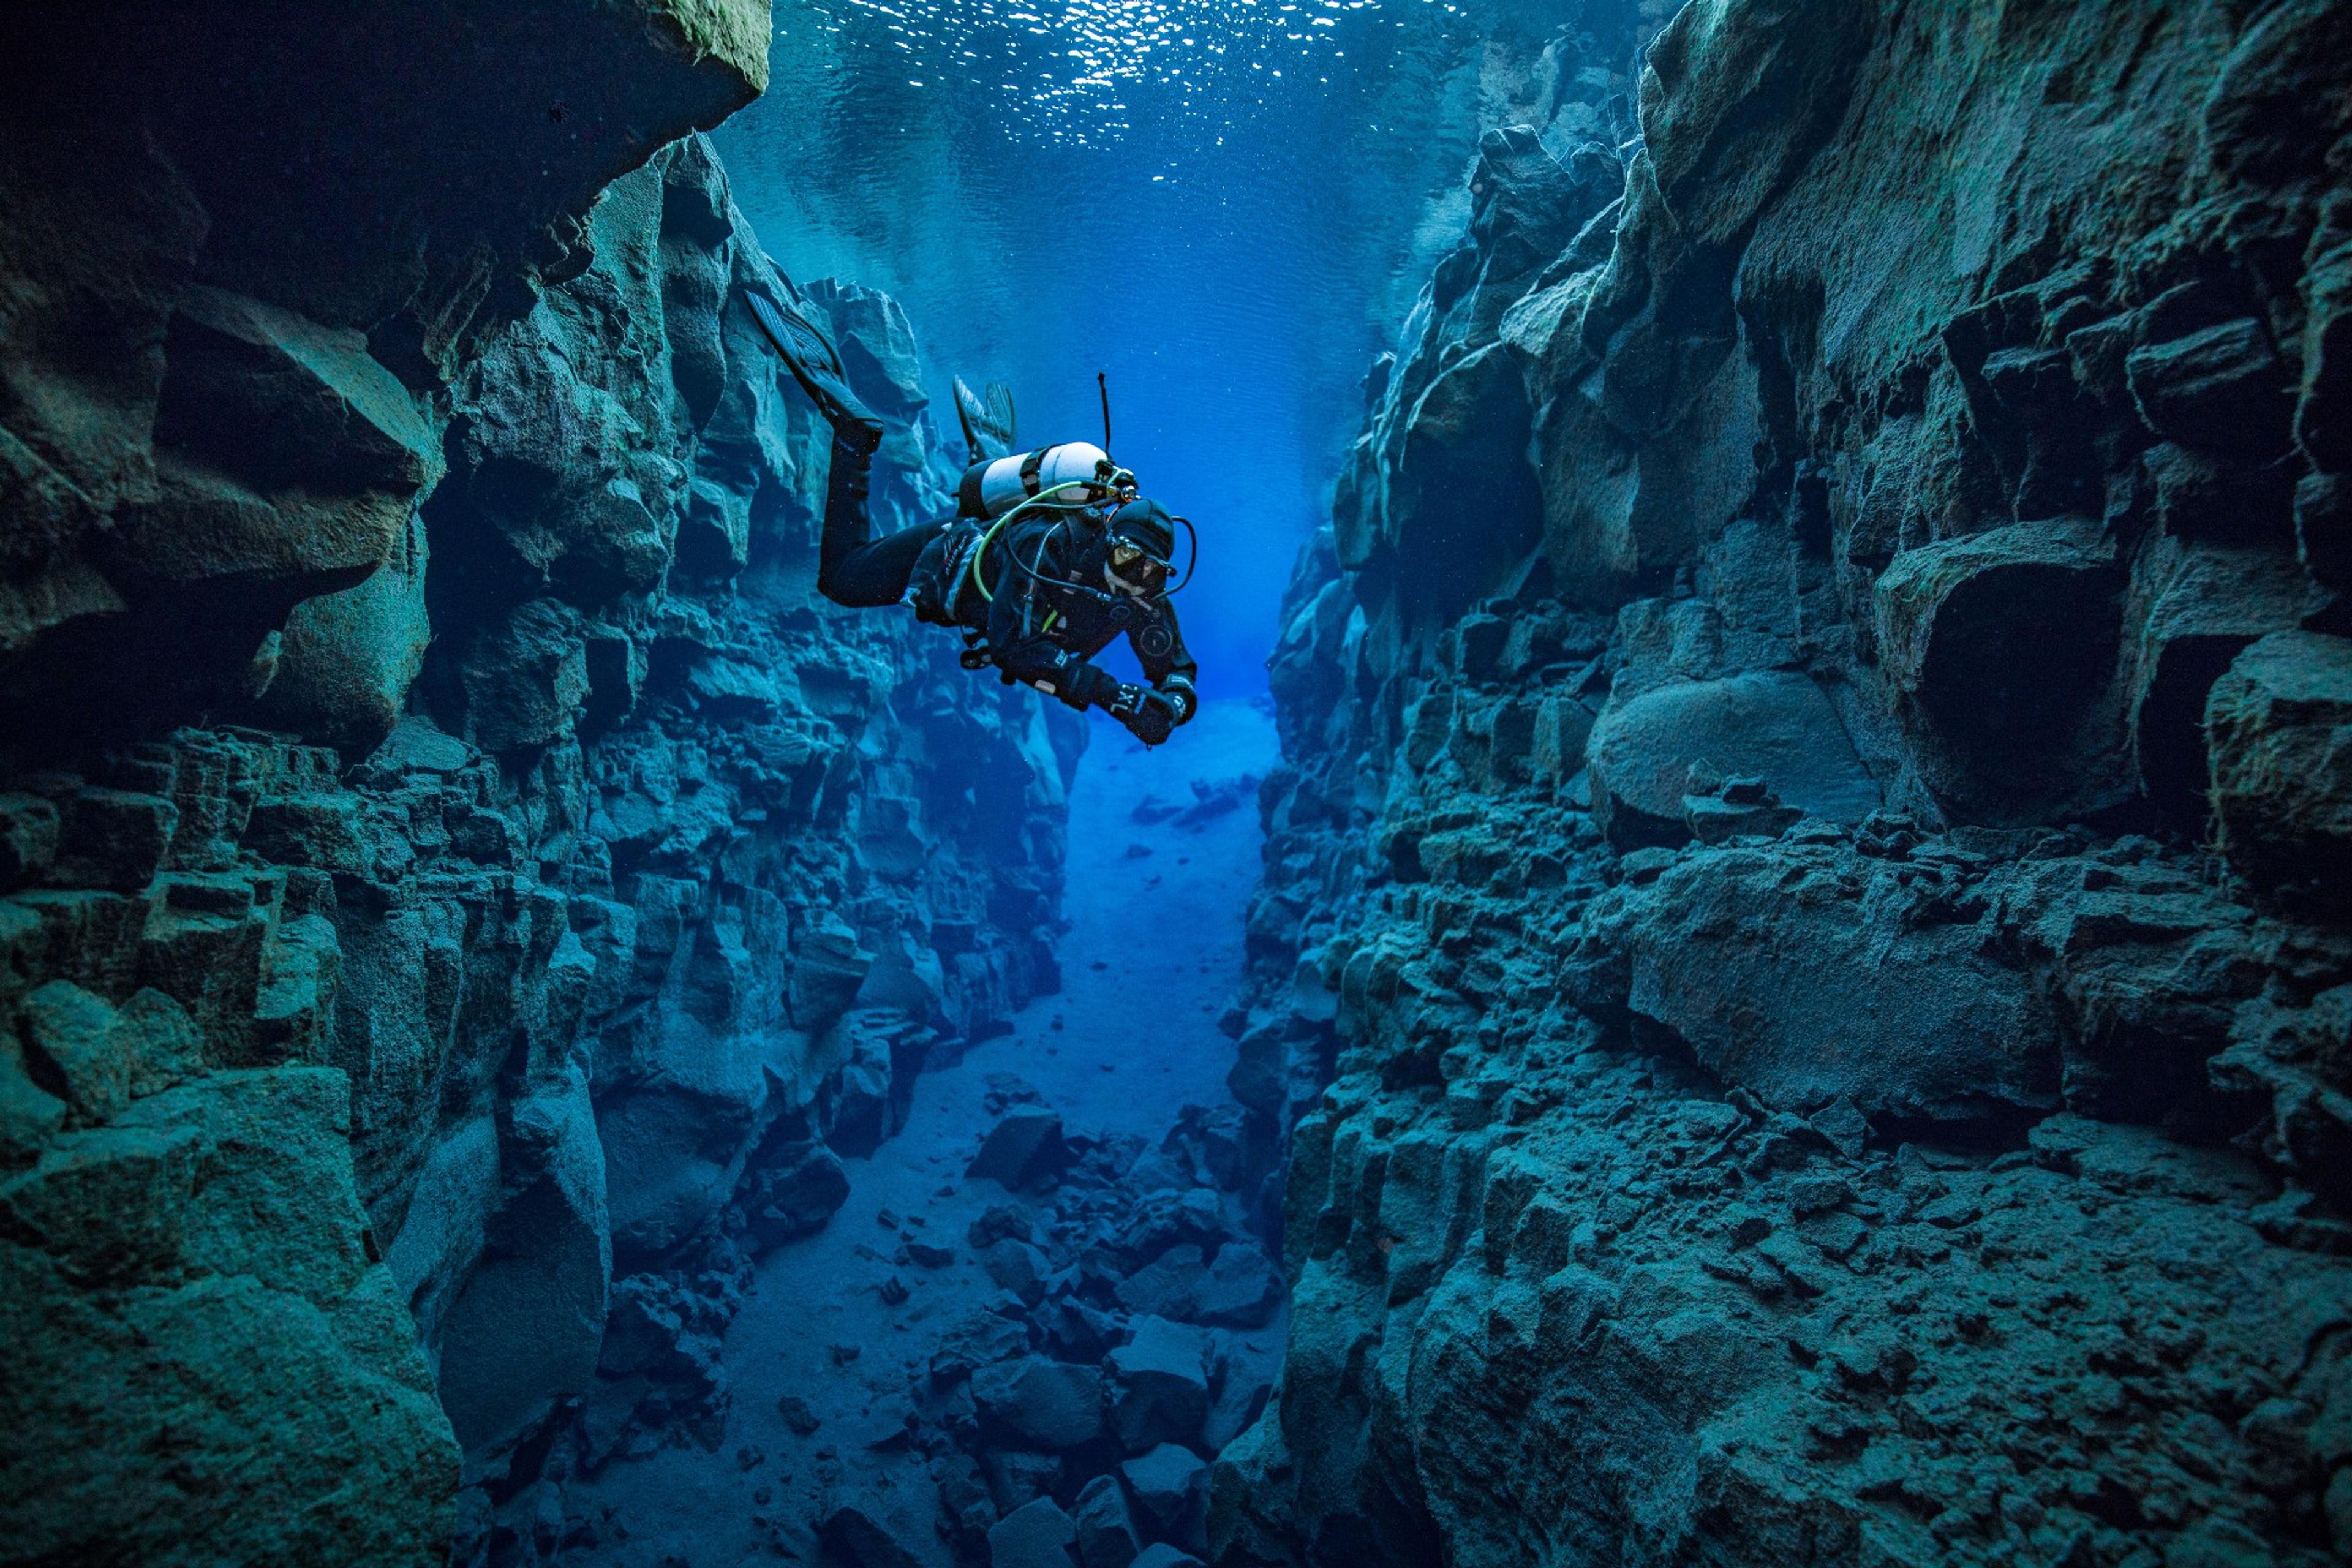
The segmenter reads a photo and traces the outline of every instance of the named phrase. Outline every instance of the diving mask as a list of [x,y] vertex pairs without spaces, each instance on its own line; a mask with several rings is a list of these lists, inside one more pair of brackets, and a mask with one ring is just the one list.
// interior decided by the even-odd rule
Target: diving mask
[[1128,540],[1117,539],[1110,543],[1108,563],[1111,574],[1143,593],[1157,593],[1164,586],[1171,571],[1171,563]]

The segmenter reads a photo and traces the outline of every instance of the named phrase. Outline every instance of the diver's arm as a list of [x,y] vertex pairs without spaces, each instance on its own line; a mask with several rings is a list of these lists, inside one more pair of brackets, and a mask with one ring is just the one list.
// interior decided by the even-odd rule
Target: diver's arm
[[1185,647],[1172,605],[1164,597],[1156,602],[1154,620],[1129,632],[1129,642],[1151,687],[1171,706],[1174,725],[1188,723],[1199,710],[1195,681],[1198,668]]
[[1016,568],[1001,574],[991,606],[988,642],[992,658],[1007,679],[1029,685],[1078,710],[1092,706],[1112,709],[1119,700],[1120,683],[1102,669],[1055,644],[1042,628],[1052,609],[1041,604],[1034,584],[1021,582]]

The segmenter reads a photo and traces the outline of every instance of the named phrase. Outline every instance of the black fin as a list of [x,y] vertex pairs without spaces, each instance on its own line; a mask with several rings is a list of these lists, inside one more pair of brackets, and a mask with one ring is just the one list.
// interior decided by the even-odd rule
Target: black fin
[[757,323],[795,378],[834,427],[836,435],[846,437],[851,426],[868,426],[878,437],[880,424],[849,388],[839,353],[827,334],[793,306],[780,301],[760,289],[746,288],[743,294]]
[[990,382],[984,394],[976,394],[960,376],[953,378],[953,389],[959,418],[972,464],[1008,456],[1013,451],[1015,438],[1015,412],[1012,395],[1002,382]]

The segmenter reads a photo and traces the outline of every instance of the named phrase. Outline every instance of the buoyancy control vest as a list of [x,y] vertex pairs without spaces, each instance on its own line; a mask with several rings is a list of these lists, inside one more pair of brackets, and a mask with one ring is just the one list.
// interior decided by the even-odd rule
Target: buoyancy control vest
[[1118,469],[1103,447],[1074,441],[969,465],[958,486],[958,512],[925,549],[911,577],[908,599],[919,618],[936,624],[963,626],[969,630],[984,622],[986,600],[992,595],[982,563],[993,538],[1032,505],[1044,514],[1081,512],[1112,498],[1116,490],[1133,485],[1132,476]]
[[907,600],[920,621],[940,626],[958,626],[966,624],[966,596],[975,592],[970,577],[973,557],[988,530],[986,522],[960,515],[948,521],[924,547],[910,575]]

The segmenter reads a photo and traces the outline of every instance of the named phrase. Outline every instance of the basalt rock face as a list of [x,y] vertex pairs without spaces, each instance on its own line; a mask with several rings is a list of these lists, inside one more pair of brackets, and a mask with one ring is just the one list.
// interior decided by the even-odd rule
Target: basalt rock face
[[[52,78],[47,140],[9,125],[1,429],[16,479],[0,500],[0,683],[10,715],[0,789],[0,1305],[12,1351],[0,1483],[11,1557],[41,1562],[441,1563],[530,1561],[561,1546],[545,1485],[653,1443],[712,1440],[728,1405],[714,1344],[761,1249],[824,1222],[845,1190],[839,1157],[888,1133],[920,1067],[1052,984],[1064,793],[1085,732],[1025,693],[977,684],[904,619],[835,611],[813,592],[826,438],[740,299],[777,282],[705,142],[666,140],[743,101],[764,76],[764,5],[536,7],[491,22],[432,6],[383,7],[318,28],[275,12],[139,7],[106,51],[71,18],[24,30]],[[945,506],[904,316],[880,297],[844,285],[814,291],[893,426],[875,486],[883,527]],[[133,136],[79,120],[92,93],[168,47],[226,60],[254,90],[204,132],[168,84],[117,100]],[[274,105],[328,118],[286,135],[334,174],[248,146]],[[415,114],[425,127],[393,161],[374,140]],[[364,55],[343,95],[321,69]]]
[[1701,0],[1662,28],[1626,14],[1602,49],[1648,46],[1631,98],[1639,140],[1562,153],[1558,126],[1490,134],[1472,185],[1478,216],[1370,389],[1370,427],[1295,578],[1274,675],[1287,764],[1265,789],[1268,873],[1250,925],[1257,983],[1234,1080],[1269,1161],[1289,1142],[1280,1226],[1294,1292],[1286,1373],[1269,1414],[1220,1459],[1208,1533],[1220,1563],[2313,1563],[2352,1552],[2352,1224],[2346,1215],[2352,936],[2342,922],[2347,641],[2338,602],[2347,141],[2346,12],[2324,4],[2043,5],[2005,12]]
[[491,8],[406,0],[349,16],[253,4],[34,3],[0,22],[9,79],[4,122],[9,299],[0,323],[0,422],[7,428],[11,528],[0,616],[0,703],[12,725],[141,732],[241,697],[291,605],[407,559],[410,505],[438,476],[437,430],[409,404],[435,400],[490,331],[530,308],[532,286],[580,269],[581,214],[603,186],[684,130],[714,125],[764,86],[769,21],[765,0],[570,0]]

